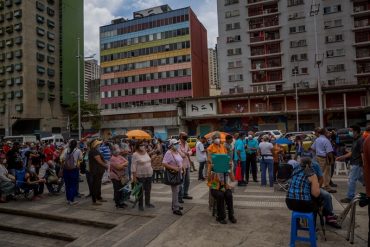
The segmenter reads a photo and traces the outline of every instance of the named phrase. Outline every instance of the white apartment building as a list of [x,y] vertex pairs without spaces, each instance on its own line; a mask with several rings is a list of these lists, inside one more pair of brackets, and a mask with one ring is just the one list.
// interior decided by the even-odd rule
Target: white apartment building
[[210,92],[210,96],[215,96],[220,94],[220,87],[219,82],[218,67],[217,54],[217,50],[213,48],[208,48],[208,64],[209,76]]
[[95,80],[100,79],[100,67],[97,60],[95,59],[84,60],[84,65],[85,69],[84,70],[84,100],[87,101],[88,101],[89,96],[89,82]]
[[322,87],[327,87],[354,84],[370,84],[370,2],[362,0],[327,0],[323,1],[301,0],[217,0],[219,37],[218,46],[219,78],[222,94],[280,91],[293,89],[296,82],[300,89],[317,87],[317,78],[320,78]]

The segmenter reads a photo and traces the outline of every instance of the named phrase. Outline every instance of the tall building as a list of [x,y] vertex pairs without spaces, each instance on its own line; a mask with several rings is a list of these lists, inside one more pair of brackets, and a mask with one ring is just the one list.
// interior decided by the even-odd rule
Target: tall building
[[111,24],[100,28],[100,50],[102,74],[101,79],[101,99],[103,120],[104,132],[108,136],[132,128],[138,128],[147,129],[156,135],[166,139],[168,135],[178,134],[179,128],[179,121],[177,109],[177,103],[180,99],[185,98],[208,96],[209,91],[207,43],[207,32],[190,7],[174,10],[167,5],[135,12],[132,20],[119,19],[113,20]]
[[100,67],[97,60],[95,59],[84,60],[84,100],[87,101],[88,101],[89,97],[89,82],[93,80],[96,80],[100,78]]
[[87,85],[88,89],[88,96],[86,101],[91,104],[95,104],[99,106],[100,106],[100,81],[99,79],[96,79],[88,81]]
[[[76,100],[76,96],[72,101],[71,92],[77,90],[77,36],[81,37],[81,48],[83,44],[83,1],[69,0],[0,0],[0,135],[36,134],[41,133],[62,132],[66,127],[67,118],[63,116],[62,106]],[[83,54],[83,47],[80,52]]]
[[210,96],[215,96],[221,94],[220,89],[218,75],[218,71],[217,54],[217,50],[213,48],[209,48],[208,51],[208,66],[209,76],[210,92]]
[[[218,47],[221,89],[223,94],[281,91],[291,89],[297,84],[300,89],[317,87],[318,72],[321,86],[347,85],[368,82],[368,74],[358,73],[359,67],[355,63],[368,64],[363,59],[359,61],[356,57],[356,50],[360,46],[366,51],[370,50],[361,40],[369,40],[368,17],[362,14],[367,11],[354,12],[354,6],[367,9],[368,1],[356,1],[338,0],[318,1],[314,7],[311,0],[289,0],[285,1],[273,0],[269,1],[261,0],[218,0],[218,12],[219,32]],[[318,63],[320,72],[316,69]]]

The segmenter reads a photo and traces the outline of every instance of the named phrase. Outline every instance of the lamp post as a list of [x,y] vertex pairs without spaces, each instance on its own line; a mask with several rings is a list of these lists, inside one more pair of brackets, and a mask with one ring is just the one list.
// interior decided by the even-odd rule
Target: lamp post
[[298,90],[297,75],[298,69],[296,70],[294,70],[294,78],[295,92],[295,96],[296,112],[296,131],[299,132],[299,118],[298,99],[299,101],[298,96]]
[[312,0],[311,8],[310,12],[310,16],[313,16],[314,20],[314,24],[315,44],[315,66],[317,66],[316,70],[317,82],[318,91],[319,103],[319,109],[320,127],[324,127],[323,112],[322,92],[321,83],[320,69],[321,61],[319,57],[318,44],[317,27],[317,23],[316,16],[318,15],[319,11],[319,4],[315,4],[315,0]]

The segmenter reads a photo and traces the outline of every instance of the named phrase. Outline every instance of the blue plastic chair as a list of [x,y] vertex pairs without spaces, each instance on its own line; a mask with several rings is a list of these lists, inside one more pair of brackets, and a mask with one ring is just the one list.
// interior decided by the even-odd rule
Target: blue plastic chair
[[[316,240],[316,234],[315,225],[314,214],[312,213],[303,213],[294,211],[292,212],[291,225],[291,230],[290,247],[295,247],[295,242],[298,241],[309,242],[311,247],[317,247]],[[300,227],[296,224],[298,219],[306,219],[308,223],[308,228],[304,228]],[[302,237],[298,236],[298,230],[302,230],[310,232],[309,233],[309,238],[305,237]]]

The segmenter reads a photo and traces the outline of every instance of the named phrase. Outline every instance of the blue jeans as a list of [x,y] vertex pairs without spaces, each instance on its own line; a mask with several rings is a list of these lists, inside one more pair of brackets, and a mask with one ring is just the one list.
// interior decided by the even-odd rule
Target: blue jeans
[[264,186],[267,184],[266,177],[266,173],[268,169],[269,180],[269,183],[270,187],[273,187],[273,159],[268,159],[264,158],[266,159],[261,159],[260,163],[261,169],[261,185]]
[[[241,175],[242,179],[239,181],[244,181],[244,179],[246,176],[246,169],[247,163],[248,162],[244,161],[239,162],[241,163]],[[236,172],[236,168],[238,164],[238,160],[234,160],[234,176]]]
[[324,215],[331,215],[333,212],[332,198],[330,193],[325,190],[321,188],[320,189],[320,198],[324,199],[323,200]]
[[347,198],[352,200],[354,198],[356,191],[356,182],[359,181],[362,183],[364,182],[363,175],[363,167],[361,167],[357,165],[352,165],[349,174],[348,183],[348,187]]
[[64,169],[63,172],[63,176],[65,184],[65,188],[67,201],[72,202],[74,201],[74,199],[77,194],[79,179],[79,169],[74,169],[70,170]]
[[186,168],[185,171],[183,179],[183,183],[181,184],[180,185],[179,194],[179,198],[181,201],[184,196],[188,196],[188,192],[190,184],[190,168]]

